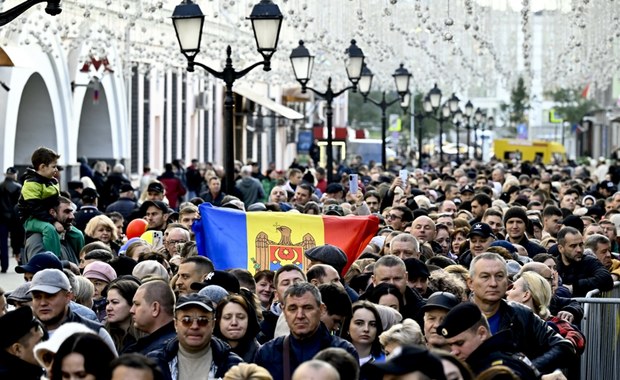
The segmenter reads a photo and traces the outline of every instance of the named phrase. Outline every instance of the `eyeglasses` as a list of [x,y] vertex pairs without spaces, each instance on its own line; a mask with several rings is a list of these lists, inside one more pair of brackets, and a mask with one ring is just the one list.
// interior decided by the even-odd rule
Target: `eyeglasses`
[[178,319],[176,319],[182,326],[188,328],[192,326],[194,321],[196,321],[196,322],[199,327],[203,327],[207,326],[212,319],[208,317],[203,316],[197,317],[193,317],[185,316],[185,317]]
[[167,243],[170,244],[174,244],[187,243],[187,240],[168,240]]
[[397,219],[402,219],[402,216],[397,216],[399,215],[389,213],[386,218],[386,219],[390,220]]

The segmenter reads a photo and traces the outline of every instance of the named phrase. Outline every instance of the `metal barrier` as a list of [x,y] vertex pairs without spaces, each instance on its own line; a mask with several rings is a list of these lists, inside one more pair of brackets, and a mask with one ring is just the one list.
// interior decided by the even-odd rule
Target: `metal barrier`
[[615,282],[613,287],[610,291],[602,292],[595,290],[588,292],[584,298],[573,298],[584,305],[584,317],[581,325],[582,331],[586,338],[586,348],[581,358],[581,379],[585,380],[594,379],[620,379],[620,282]]

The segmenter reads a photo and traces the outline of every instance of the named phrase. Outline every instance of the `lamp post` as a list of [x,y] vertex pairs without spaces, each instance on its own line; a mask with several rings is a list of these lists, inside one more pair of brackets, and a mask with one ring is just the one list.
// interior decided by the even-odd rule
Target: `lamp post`
[[[491,131],[494,126],[494,118],[493,116],[489,116],[486,120],[486,130]],[[481,160],[484,160],[484,148],[486,135],[485,137],[483,133],[482,139],[481,158]]]
[[[441,105],[441,100],[442,94],[436,83],[425,98],[423,103],[423,107],[428,116],[429,117],[437,121],[439,125],[439,140],[440,162],[444,162],[443,137],[443,123],[451,118],[449,117],[454,114],[458,109],[459,100],[457,96],[453,93],[450,99],[449,99]],[[441,113],[439,117],[436,116],[437,110],[441,107]]]
[[[426,112],[430,114],[432,111],[432,116],[430,117],[439,122],[439,144],[440,158],[440,162],[443,162],[443,123],[435,116],[436,112],[439,107],[441,102],[442,93],[435,82],[434,87],[430,90],[427,96],[428,100],[427,102],[425,98],[426,107],[424,107]],[[428,105],[430,104],[431,109],[428,111]],[[443,114],[443,108],[442,111]]]
[[459,137],[460,131],[460,127],[463,116],[463,113],[460,108],[459,109],[457,105],[457,109],[454,113],[454,120],[453,120],[456,130],[456,145],[457,149],[456,154],[456,161],[459,166],[460,164],[460,135]]
[[382,163],[384,170],[387,169],[386,144],[387,119],[386,112],[387,108],[398,101],[402,101],[408,90],[411,74],[405,69],[402,63],[399,68],[393,74],[397,91],[399,97],[386,102],[385,91],[382,92],[382,101],[376,101],[373,99],[368,97],[372,84],[373,74],[369,68],[365,65],[363,67],[360,80],[359,81],[359,89],[360,93],[363,97],[365,103],[369,101],[380,108],[382,112],[381,120],[382,152]]
[[326,167],[328,184],[333,181],[333,152],[332,148],[333,136],[333,111],[332,104],[334,99],[348,90],[357,91],[357,85],[360,80],[364,61],[364,56],[362,51],[356,44],[356,40],[351,40],[351,44],[345,52],[348,58],[344,61],[348,78],[352,85],[345,88],[339,91],[334,91],[331,86],[332,78],[329,77],[326,91],[322,92],[306,85],[310,80],[313,67],[314,58],[305,46],[303,41],[299,41],[299,46],[292,51],[290,58],[296,80],[302,85],[302,93],[306,93],[308,89],[325,100],[327,104],[326,110],[327,122],[327,163]]
[[[458,110],[459,112],[459,103],[460,99],[457,97],[455,93],[452,93],[452,96],[448,99],[447,103],[449,110],[450,115],[448,115],[448,118],[451,114],[453,116],[453,117],[454,118]],[[457,140],[457,154],[456,158],[458,163],[458,135],[459,131],[458,128],[458,124],[454,123],[454,121],[456,120],[452,120],[456,130]]]
[[[404,114],[408,114],[413,117],[414,117],[415,121],[416,128],[418,132],[418,168],[423,169],[422,154],[422,149],[423,145],[422,138],[422,122],[424,118],[424,114],[419,112],[412,113],[409,111],[410,99],[410,93],[408,92],[404,95],[400,104]],[[430,101],[428,101],[429,107],[430,105]],[[427,102],[425,101],[423,104]]]
[[477,108],[474,114],[474,159],[478,159],[477,151],[478,153],[478,140],[477,131],[480,124],[483,118],[483,116],[482,112],[480,108]]
[[201,63],[193,61],[199,52],[205,16],[201,11],[199,6],[191,0],[184,0],[176,6],[172,16],[173,23],[181,51],[188,60],[188,71],[193,72],[196,65],[215,77],[224,81],[226,85],[224,107],[225,111],[224,136],[225,183],[227,192],[231,193],[235,185],[234,180],[234,130],[233,119],[234,101],[232,87],[234,82],[247,74],[256,67],[263,66],[263,71],[271,71],[270,60],[277,47],[283,17],[277,5],[270,0],[262,0],[255,5],[249,17],[251,21],[258,52],[262,55],[263,60],[255,63],[239,71],[234,69],[231,57],[231,47],[227,45],[225,66],[222,71],[217,71]]
[[27,0],[22,3],[15,6],[7,11],[0,13],[0,26],[3,26],[9,23],[22,14],[27,10],[38,3],[47,2],[47,5],[45,9],[45,12],[53,16],[60,14],[62,10],[60,6],[61,0]]
[[471,159],[470,158],[470,149],[471,145],[470,141],[471,137],[471,117],[473,113],[473,105],[471,101],[468,101],[465,106],[464,114],[467,122],[466,126],[467,134],[467,160]]

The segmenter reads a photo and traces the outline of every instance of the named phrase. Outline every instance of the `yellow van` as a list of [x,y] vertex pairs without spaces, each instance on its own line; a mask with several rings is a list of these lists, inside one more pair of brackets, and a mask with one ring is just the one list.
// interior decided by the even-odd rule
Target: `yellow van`
[[501,161],[508,161],[515,160],[535,162],[541,162],[545,164],[559,164],[566,163],[566,152],[564,146],[556,142],[538,140],[502,139],[495,139],[493,143],[494,147],[494,153],[496,158]]

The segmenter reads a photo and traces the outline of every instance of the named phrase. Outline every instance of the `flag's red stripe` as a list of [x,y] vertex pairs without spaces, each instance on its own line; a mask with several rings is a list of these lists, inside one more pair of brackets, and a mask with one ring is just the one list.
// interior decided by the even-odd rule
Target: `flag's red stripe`
[[349,267],[357,258],[375,235],[378,230],[379,219],[374,216],[359,216],[351,217],[323,216],[325,243],[335,245],[341,248],[346,253],[348,260],[347,264],[342,275],[347,271]]

